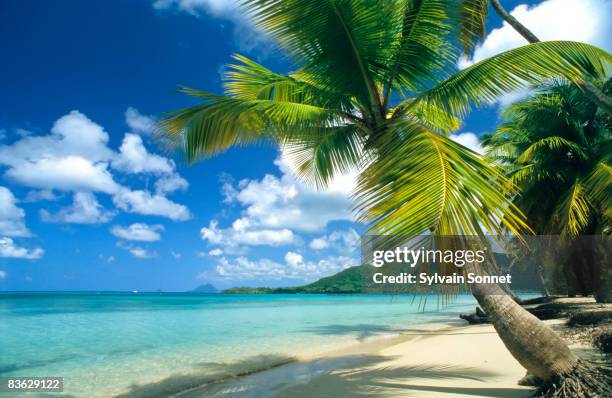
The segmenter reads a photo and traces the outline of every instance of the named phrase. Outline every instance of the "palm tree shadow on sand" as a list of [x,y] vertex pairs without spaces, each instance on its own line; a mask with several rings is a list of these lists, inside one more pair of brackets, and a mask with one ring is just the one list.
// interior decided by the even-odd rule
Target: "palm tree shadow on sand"
[[[484,369],[449,365],[426,365],[391,367],[376,367],[382,363],[397,358],[392,356],[370,355],[346,355],[296,362],[291,362],[262,371],[205,382],[204,378],[197,388],[195,376],[182,375],[170,377],[159,382],[131,387],[129,391],[114,398],[137,398],[156,397],[174,390],[171,394],[177,398],[262,398],[266,397],[283,398],[295,397],[316,398],[330,396],[363,398],[367,397],[384,398],[421,396],[423,392],[434,393],[452,393],[458,396],[517,397],[524,397],[529,392],[520,388],[505,388],[441,386],[442,381],[457,380],[486,383],[501,375]],[[253,357],[231,365],[236,369],[244,367],[246,363],[252,363]],[[192,382],[189,390],[180,394],[176,389],[179,385],[185,386],[185,382]],[[293,360],[287,356],[287,361]]]

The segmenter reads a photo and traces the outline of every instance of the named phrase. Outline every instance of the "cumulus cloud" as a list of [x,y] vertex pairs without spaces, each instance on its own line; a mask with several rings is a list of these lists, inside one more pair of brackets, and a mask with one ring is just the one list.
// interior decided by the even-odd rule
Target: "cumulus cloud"
[[183,205],[176,203],[161,195],[157,194],[153,194],[144,190],[131,190],[123,188],[113,197],[113,201],[118,208],[126,212],[167,217],[175,221],[184,221],[190,219],[191,215],[187,207]]
[[264,52],[269,51],[269,42],[261,31],[254,27],[248,15],[241,9],[238,0],[157,0],[153,2],[153,6],[156,10],[163,11],[174,11],[185,12],[197,18],[204,13],[211,16],[227,20],[232,22],[234,27],[233,32],[235,42],[241,51],[250,51],[256,48]]
[[327,235],[312,239],[308,246],[314,250],[320,250],[332,248],[340,252],[348,254],[352,253],[359,247],[360,241],[360,235],[352,228],[345,231],[335,231]]
[[108,222],[114,217],[115,212],[107,210],[98,202],[94,194],[87,192],[78,192],[73,195],[73,203],[69,206],[62,209],[56,213],[51,213],[44,209],[39,210],[42,221],[49,222],[83,224],[99,224]]
[[4,174],[10,179],[24,185],[37,188],[76,191],[89,190],[98,192],[111,193],[116,192],[119,187],[113,179],[112,175],[108,172],[106,163],[94,163],[87,159],[76,156],[69,156],[61,158],[45,158],[27,162],[16,168],[11,168]]
[[136,109],[132,107],[128,107],[125,113],[125,121],[128,126],[132,132],[134,132],[146,135],[150,134],[154,131],[155,127],[155,119],[151,116],[143,115]]
[[7,237],[2,237],[4,238],[0,238],[0,257],[7,258],[23,259],[34,260],[40,259],[44,254],[44,250],[41,248],[28,249],[23,247],[17,246],[12,239]]
[[52,190],[44,189],[46,190],[33,190],[28,192],[23,202],[53,201],[60,200],[62,196],[57,194]]
[[[189,219],[189,212],[187,208],[166,198],[168,193],[187,188],[188,184],[176,171],[173,160],[148,152],[139,134],[126,133],[119,150],[115,151],[108,147],[109,136],[103,128],[78,111],[73,111],[55,121],[50,134],[24,137],[9,145],[0,145],[0,164],[8,167],[4,175],[15,182],[35,189],[28,194],[26,201],[53,200],[60,199],[54,191],[75,193],[73,206],[62,210],[57,214],[50,214],[46,209],[40,213],[44,220],[56,222],[97,223],[108,221],[112,215],[101,208],[92,193],[104,193],[112,196],[116,206],[125,211],[147,215],[161,215],[178,221]],[[113,172],[121,172],[125,174],[152,174],[157,177],[154,194],[143,190],[133,190],[116,182]],[[143,132],[150,127],[145,117],[130,107],[126,112],[126,121],[133,131]]]
[[196,16],[203,11],[211,14],[215,16],[223,16],[230,17],[237,12],[238,12],[239,4],[236,0],[156,0],[153,4],[154,9],[163,10],[174,8],[184,11]]
[[158,256],[157,252],[147,250],[147,249],[142,247],[127,243],[121,241],[117,242],[117,247],[118,247],[130,253],[133,257],[141,259],[145,259],[154,258]]
[[221,228],[216,220],[211,221],[208,226],[201,229],[201,238],[211,244],[234,248],[243,245],[262,245],[277,246],[300,243],[300,239],[295,231],[308,233],[322,231],[330,222],[338,220],[352,220],[350,195],[355,185],[356,174],[340,176],[325,190],[319,191],[315,188],[295,179],[291,163],[282,155],[274,162],[281,171],[280,177],[269,174],[260,179],[242,180],[236,184],[229,176],[223,176],[221,190],[224,197],[224,203],[241,206],[241,217],[235,219],[229,227]]
[[223,253],[222,249],[216,248],[211,250],[207,253],[211,256],[218,257],[216,256],[221,256]]
[[208,227],[203,227],[200,232],[201,238],[206,241],[214,245],[220,245],[234,247],[243,245],[256,246],[262,245],[277,246],[292,244],[296,242],[296,237],[292,231],[288,229],[252,229],[249,225],[247,219],[239,219],[234,222],[230,228],[222,229],[218,227],[218,222],[214,220],[210,222]]
[[0,186],[0,235],[15,237],[26,237],[32,235],[25,224],[24,217],[25,219],[25,211],[16,205],[17,200],[10,190],[8,188]]
[[309,244],[309,247],[315,250],[321,250],[325,249],[329,247],[329,244],[325,237],[322,237],[318,238],[313,238]]
[[115,169],[128,173],[146,173],[159,174],[172,173],[175,167],[174,163],[170,160],[164,157],[154,154],[148,152],[143,143],[142,139],[139,135],[127,133],[124,137],[123,141],[119,149],[119,155],[113,160],[112,165]]
[[229,278],[233,280],[240,280],[263,279],[268,280],[291,279],[313,280],[336,273],[346,268],[353,266],[358,265],[358,261],[354,258],[343,256],[329,257],[313,262],[304,261],[303,257],[299,254],[294,252],[287,252],[284,263],[278,262],[265,258],[254,260],[241,256],[234,259],[229,259],[225,257],[221,257],[215,267],[214,271],[217,277],[224,278]]
[[350,195],[354,186],[354,176],[342,176],[332,183],[327,190],[321,191],[296,179],[288,161],[281,157],[274,162],[282,172],[281,177],[266,175],[260,180],[243,180],[237,186],[225,187],[226,201],[239,203],[244,209],[244,218],[252,227],[279,228],[284,228],[308,232],[314,232],[323,230],[329,222],[337,220],[352,220]]
[[155,192],[159,195],[163,195],[171,193],[177,191],[182,190],[186,190],[189,186],[189,182],[177,174],[175,173],[170,175],[159,178],[155,183]]
[[[612,2],[605,0],[547,0],[533,6],[522,4],[514,8],[510,13],[542,40],[569,40],[590,43],[609,51],[612,49],[612,36],[601,32],[610,32],[612,25],[612,21],[609,17],[612,13]],[[504,22],[502,27],[494,29],[487,35],[483,43],[477,46],[471,59],[463,59],[459,66],[463,68],[504,51],[527,44],[525,39],[521,36],[508,24]]]
[[111,228],[111,233],[115,236],[122,239],[134,241],[145,241],[149,242],[153,241],[157,241],[161,239],[160,233],[165,229],[162,225],[151,225],[143,223],[135,223],[128,226],[124,226],[116,225]]
[[449,138],[454,141],[468,148],[477,153],[481,154],[485,151],[481,144],[480,140],[477,135],[471,132],[465,132],[463,133],[455,134],[450,136]]
[[35,188],[81,191],[87,190],[111,193],[117,190],[118,186],[107,169],[108,161],[114,156],[113,152],[107,147],[108,135],[100,126],[90,120],[84,115],[77,111],[73,111],[54,122],[50,135],[38,136],[27,136],[9,145],[0,146],[0,163],[9,167],[5,174],[10,179],[21,184]]

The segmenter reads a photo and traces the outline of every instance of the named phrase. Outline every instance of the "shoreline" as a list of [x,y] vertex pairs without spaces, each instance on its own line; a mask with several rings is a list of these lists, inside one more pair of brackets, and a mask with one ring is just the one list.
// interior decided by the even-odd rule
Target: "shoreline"
[[300,356],[294,361],[242,376],[209,383],[172,395],[167,398],[197,398],[224,397],[259,398],[322,397],[331,396],[340,398],[368,396],[396,398],[407,397],[427,398],[468,396],[481,397],[515,398],[530,396],[531,388],[517,385],[517,381],[524,375],[525,371],[507,351],[491,325],[468,325],[459,320],[449,320],[445,322],[410,324],[395,336],[379,336],[363,342],[332,350],[322,354]]

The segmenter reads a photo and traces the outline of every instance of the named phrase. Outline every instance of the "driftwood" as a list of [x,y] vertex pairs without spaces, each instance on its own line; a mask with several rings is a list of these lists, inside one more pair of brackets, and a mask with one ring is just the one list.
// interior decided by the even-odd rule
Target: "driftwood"
[[481,324],[490,323],[490,322],[487,315],[480,307],[476,307],[475,312],[476,313],[470,314],[460,314],[459,316],[460,318],[465,320],[470,324]]
[[596,329],[595,330],[592,337],[593,345],[603,352],[605,353],[612,354],[612,327],[608,326],[607,328],[603,326]]
[[588,310],[576,312],[572,313],[569,318],[568,323],[569,326],[586,325],[597,325],[609,323],[612,323],[612,309],[591,309],[593,310]]

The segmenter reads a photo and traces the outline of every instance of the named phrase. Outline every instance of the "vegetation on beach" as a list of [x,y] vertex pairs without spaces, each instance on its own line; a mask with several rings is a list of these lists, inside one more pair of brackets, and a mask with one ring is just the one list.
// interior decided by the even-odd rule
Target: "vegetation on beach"
[[[536,87],[536,93],[509,106],[502,115],[504,121],[497,129],[496,134],[487,136],[483,141],[489,157],[504,167],[506,174],[521,192],[513,198],[513,202],[526,214],[530,225],[538,235],[562,235],[570,238],[580,236],[601,235],[609,233],[612,227],[612,136],[609,117],[576,86],[564,81],[554,81]],[[594,294],[599,301],[610,300],[609,273],[608,265],[610,261],[603,252],[593,255],[574,249],[561,261],[550,265],[546,271],[550,275],[553,289],[565,278],[565,291],[570,297],[578,293],[583,295]],[[612,92],[612,80],[598,85],[607,96]]]
[[[202,101],[193,107],[177,111],[161,123],[166,136],[192,161],[215,155],[231,147],[265,141],[278,144],[293,161],[300,177],[324,188],[337,174],[356,169],[361,173],[356,195],[357,212],[375,235],[409,236],[430,232],[434,235],[501,235],[531,232],[522,213],[511,199],[517,192],[503,173],[480,156],[447,138],[473,104],[484,105],[502,94],[559,76],[581,87],[592,87],[592,82],[607,77],[612,56],[599,48],[576,42],[536,42],[499,54],[456,73],[455,64],[460,52],[452,40],[461,32],[468,37],[477,37],[484,18],[475,1],[455,2],[435,0],[381,2],[372,0],[324,0],[308,3],[300,0],[244,0],[243,4],[257,26],[274,39],[294,63],[295,71],[288,74],[276,73],[241,55],[225,74],[225,94],[219,95],[186,88],[181,91]],[[515,302],[504,290],[493,291],[475,283],[472,291],[510,352],[539,382],[543,392],[551,396],[592,396],[610,388],[610,379],[591,365],[577,358],[558,335]]]

